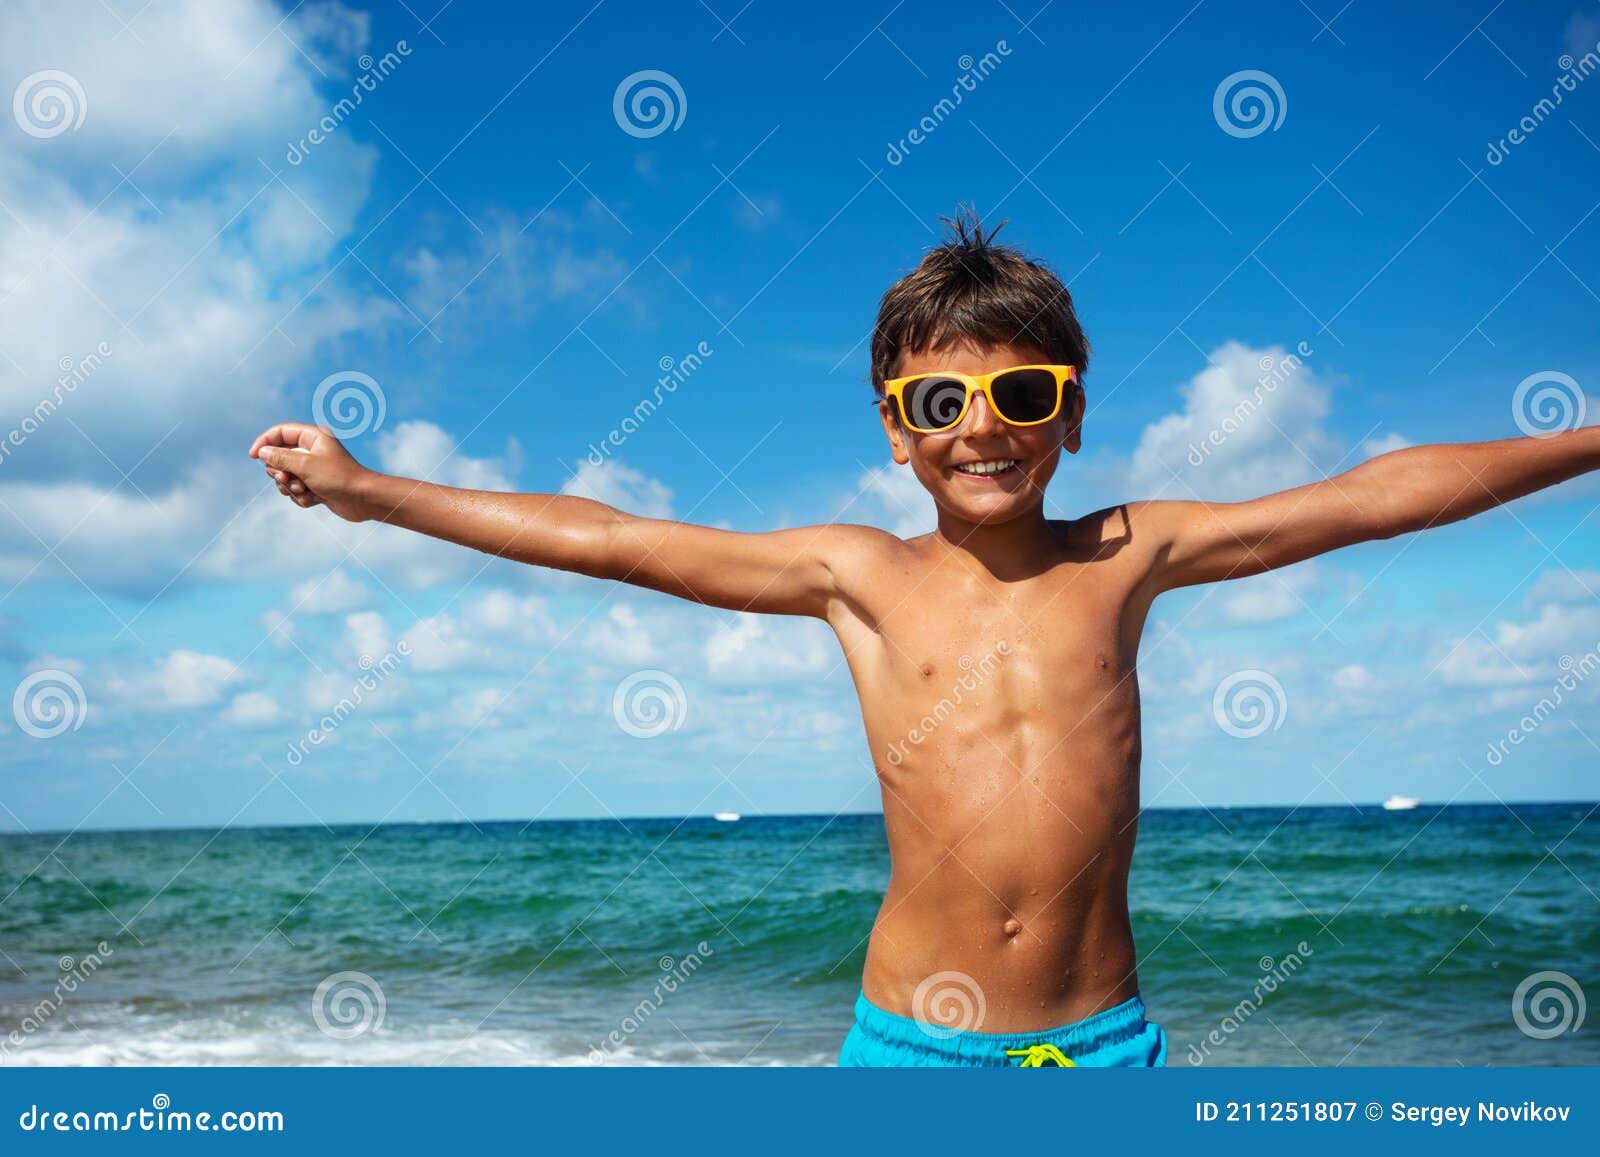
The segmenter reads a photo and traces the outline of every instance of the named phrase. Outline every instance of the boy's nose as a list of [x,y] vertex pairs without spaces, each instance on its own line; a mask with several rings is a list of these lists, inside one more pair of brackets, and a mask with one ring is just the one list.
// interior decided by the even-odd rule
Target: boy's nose
[[1004,430],[1004,424],[989,404],[986,396],[981,393],[975,393],[964,423],[967,435],[978,437],[992,436]]

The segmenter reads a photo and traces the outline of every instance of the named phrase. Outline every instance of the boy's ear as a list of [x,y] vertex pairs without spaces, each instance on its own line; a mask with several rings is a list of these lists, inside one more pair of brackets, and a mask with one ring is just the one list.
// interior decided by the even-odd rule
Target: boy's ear
[[893,459],[896,464],[903,465],[909,463],[909,454],[906,444],[906,435],[899,423],[893,406],[885,399],[880,401],[878,408],[882,424],[889,442]]
[[1062,446],[1070,453],[1076,454],[1081,446],[1081,430],[1085,412],[1085,396],[1081,386],[1074,383],[1069,394],[1063,403],[1066,408],[1067,429]]

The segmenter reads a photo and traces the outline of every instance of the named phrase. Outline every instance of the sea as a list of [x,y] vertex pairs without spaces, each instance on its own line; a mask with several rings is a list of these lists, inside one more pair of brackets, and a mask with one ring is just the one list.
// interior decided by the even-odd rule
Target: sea
[[[849,1027],[870,928],[890,870],[881,815],[851,814],[647,819],[0,834],[0,1065],[829,1065]],[[1600,1065],[1600,1033],[1587,1004],[1600,996],[1600,803],[1530,805],[1172,809],[1145,812],[1130,887],[1141,984],[1150,1015],[1168,1031],[1171,1065]]]

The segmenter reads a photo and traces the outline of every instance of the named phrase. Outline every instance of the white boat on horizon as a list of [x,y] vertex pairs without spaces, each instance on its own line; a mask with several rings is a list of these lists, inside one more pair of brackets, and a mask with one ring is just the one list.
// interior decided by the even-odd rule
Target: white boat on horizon
[[1420,801],[1417,797],[1394,794],[1384,801],[1382,806],[1385,811],[1399,811],[1416,809]]
[[721,822],[738,822],[741,818],[741,813],[730,811],[718,811],[713,814],[714,820]]

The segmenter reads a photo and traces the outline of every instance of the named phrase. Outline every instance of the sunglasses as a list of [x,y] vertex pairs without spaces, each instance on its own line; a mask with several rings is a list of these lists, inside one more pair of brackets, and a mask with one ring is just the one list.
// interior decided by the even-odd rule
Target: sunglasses
[[974,394],[983,393],[991,410],[1006,424],[1022,427],[1039,425],[1056,418],[1061,410],[1066,382],[1077,383],[1077,367],[1065,365],[1032,365],[1013,367],[978,376],[947,372],[911,376],[886,381],[884,399],[894,403],[905,425],[916,432],[927,434],[946,432],[958,426],[969,411]]

